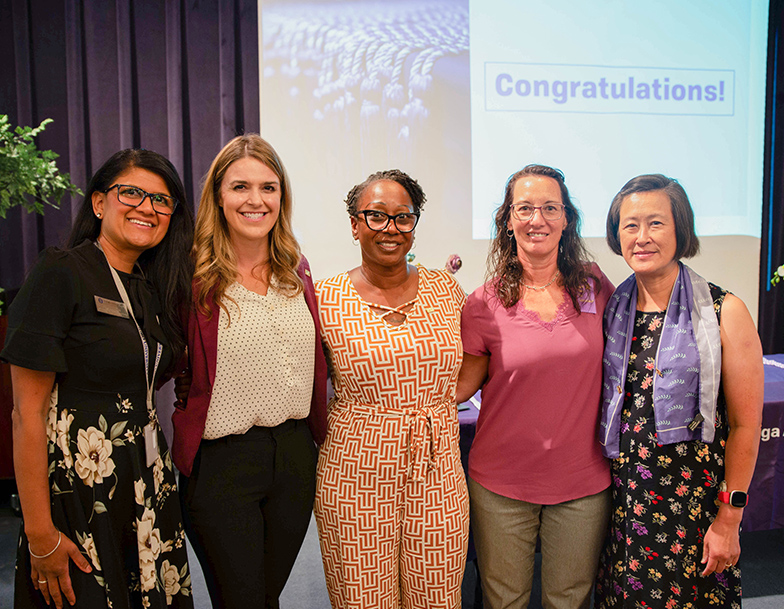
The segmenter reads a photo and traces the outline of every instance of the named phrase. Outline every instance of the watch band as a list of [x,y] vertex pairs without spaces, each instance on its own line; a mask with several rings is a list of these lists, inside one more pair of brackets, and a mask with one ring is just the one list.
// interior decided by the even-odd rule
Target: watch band
[[739,508],[745,507],[748,503],[748,493],[741,491],[733,491],[729,492],[725,491],[720,491],[718,494],[718,498],[720,502]]

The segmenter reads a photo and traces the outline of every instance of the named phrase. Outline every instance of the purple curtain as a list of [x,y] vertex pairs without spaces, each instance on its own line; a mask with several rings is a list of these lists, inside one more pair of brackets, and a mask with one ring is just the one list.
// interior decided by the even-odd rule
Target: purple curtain
[[776,268],[784,263],[784,0],[771,0],[769,16],[768,79],[766,109],[766,141],[761,240],[758,325],[764,354],[784,353],[784,283],[772,287],[769,280]]
[[[46,117],[55,120],[38,139],[39,146],[59,153],[58,165],[83,191],[92,172],[117,150],[130,147],[145,147],[167,156],[180,171],[192,207],[200,192],[199,183],[220,147],[239,132],[259,131],[258,0],[0,0],[0,57],[4,58],[0,78],[0,113],[8,114],[13,125],[36,125]],[[17,289],[41,248],[63,243],[82,197],[64,197],[59,210],[48,207],[43,218],[14,208],[0,224],[0,286]]]

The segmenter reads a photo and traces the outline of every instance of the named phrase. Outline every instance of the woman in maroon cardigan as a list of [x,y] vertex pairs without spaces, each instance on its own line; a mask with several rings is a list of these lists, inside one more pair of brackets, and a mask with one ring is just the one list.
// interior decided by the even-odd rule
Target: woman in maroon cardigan
[[178,404],[173,416],[174,432],[172,454],[179,471],[186,530],[202,567],[214,607],[246,607],[250,599],[265,607],[278,607],[278,598],[286,582],[308,528],[315,490],[316,443],[322,443],[326,430],[326,364],[319,339],[320,331],[313,286],[307,261],[302,256],[291,228],[292,200],[288,176],[275,150],[257,134],[236,137],[217,155],[206,177],[197,218],[193,253],[195,264],[193,288],[194,306],[188,318],[188,342],[191,383],[186,402]]

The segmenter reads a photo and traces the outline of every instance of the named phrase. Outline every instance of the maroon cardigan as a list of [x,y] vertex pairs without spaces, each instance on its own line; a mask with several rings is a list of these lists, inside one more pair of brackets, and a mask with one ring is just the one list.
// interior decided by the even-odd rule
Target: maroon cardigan
[[[171,452],[175,465],[185,476],[190,476],[193,463],[201,442],[215,378],[216,368],[219,318],[214,301],[210,303],[213,314],[209,317],[193,309],[188,316],[188,356],[192,379],[187,401],[185,407],[176,406],[172,418],[174,433]],[[315,323],[315,359],[314,382],[310,412],[307,421],[315,441],[319,444],[323,443],[326,433],[326,418],[327,365],[322,348],[320,326],[314,288],[307,260],[303,257],[297,272],[303,282],[305,300]]]

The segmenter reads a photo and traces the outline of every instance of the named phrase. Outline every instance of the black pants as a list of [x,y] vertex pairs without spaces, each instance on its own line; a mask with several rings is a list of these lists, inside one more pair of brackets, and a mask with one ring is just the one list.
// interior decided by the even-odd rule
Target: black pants
[[246,608],[250,606],[279,607],[278,599],[290,574],[309,525],[315,493],[316,448],[305,420],[290,420],[274,428],[254,427],[243,435],[203,441],[195,459],[191,477],[180,475],[181,496],[186,531],[202,568],[214,609]]

